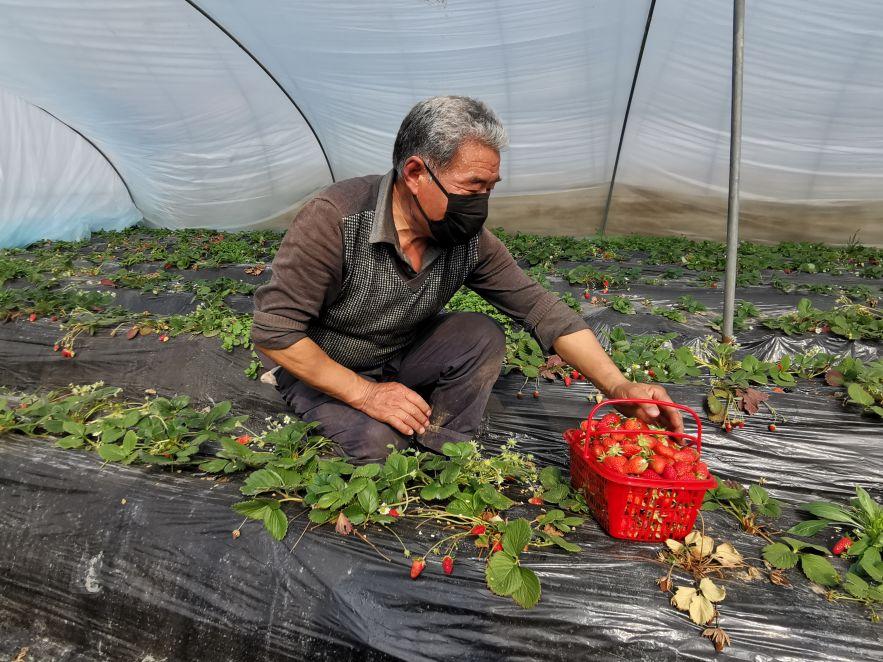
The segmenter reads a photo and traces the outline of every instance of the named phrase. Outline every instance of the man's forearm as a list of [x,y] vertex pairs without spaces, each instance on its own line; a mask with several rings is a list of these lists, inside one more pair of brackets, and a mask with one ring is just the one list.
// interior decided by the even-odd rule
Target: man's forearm
[[304,337],[292,345],[282,350],[274,350],[257,346],[267,356],[297,378],[312,387],[352,406],[357,409],[363,404],[370,386],[370,382],[353,371],[331,359],[317,344],[308,337]]
[[561,336],[553,342],[553,347],[558,355],[567,363],[571,365],[584,375],[601,391],[606,395],[610,396],[615,388],[629,382],[610,358],[591,330],[585,329],[567,335]]

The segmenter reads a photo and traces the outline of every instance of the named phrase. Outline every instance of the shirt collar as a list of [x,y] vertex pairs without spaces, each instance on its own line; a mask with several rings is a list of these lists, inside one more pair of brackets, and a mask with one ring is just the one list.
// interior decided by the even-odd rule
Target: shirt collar
[[[406,264],[410,266],[410,261],[402,252],[393,216],[392,207],[393,186],[395,181],[395,170],[391,169],[381,178],[371,231],[369,237],[369,243],[388,243],[393,246],[399,258]],[[423,270],[437,258],[441,251],[439,247],[431,242],[424,253],[423,262]]]

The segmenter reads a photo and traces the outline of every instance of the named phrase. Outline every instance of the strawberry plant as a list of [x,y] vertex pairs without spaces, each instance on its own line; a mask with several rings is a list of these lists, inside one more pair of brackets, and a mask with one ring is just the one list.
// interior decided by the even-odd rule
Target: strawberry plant
[[706,492],[702,507],[703,511],[721,510],[736,519],[739,523],[743,530],[754,535],[758,535],[771,542],[769,527],[769,521],[777,519],[781,514],[781,502],[771,497],[766,489],[760,484],[752,485],[747,489],[742,485],[733,481],[719,482],[717,487]]
[[610,355],[615,364],[634,382],[646,382],[655,381],[669,383],[682,383],[699,376],[700,372],[694,357],[689,348],[684,346],[674,349],[671,342],[677,335],[673,333],[653,335],[637,335],[629,336],[622,328],[616,328],[607,335]]
[[808,299],[802,299],[798,304],[796,312],[763,320],[763,325],[769,328],[783,331],[787,336],[809,332],[820,333],[829,333],[841,336],[851,340],[883,340],[883,314],[878,310],[859,304],[849,304],[838,306],[829,311],[823,311],[814,307]]
[[874,414],[883,418],[883,359],[879,359],[866,363],[851,357],[846,357],[830,369],[826,375],[826,382],[833,386],[845,386],[847,390],[846,394],[848,402],[863,407],[865,412]]
[[678,298],[675,307],[680,310],[690,313],[695,313],[707,311],[707,307],[697,300],[691,295],[685,295]]

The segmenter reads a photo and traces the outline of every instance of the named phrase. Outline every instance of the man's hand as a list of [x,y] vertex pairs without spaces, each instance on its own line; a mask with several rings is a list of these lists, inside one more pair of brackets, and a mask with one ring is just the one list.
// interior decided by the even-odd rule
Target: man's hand
[[[618,406],[617,409],[627,416],[634,416],[647,423],[657,424],[672,432],[683,432],[683,422],[681,414],[678,409],[666,407],[661,408],[655,405],[646,404],[631,406]],[[627,382],[614,387],[609,394],[611,399],[629,398],[634,399],[651,399],[672,403],[672,399],[661,385]]]
[[400,383],[394,382],[378,382],[366,381],[367,386],[363,397],[352,406],[377,420],[386,423],[405,435],[410,435],[416,432],[423,435],[429,422],[431,408],[419,394]]

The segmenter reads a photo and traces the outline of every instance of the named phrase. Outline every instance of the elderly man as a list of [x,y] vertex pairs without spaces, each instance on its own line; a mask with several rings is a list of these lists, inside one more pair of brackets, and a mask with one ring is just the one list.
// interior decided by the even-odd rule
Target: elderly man
[[[545,350],[553,349],[610,397],[669,399],[663,387],[630,383],[616,368],[582,318],[522,271],[502,243],[484,227],[490,194],[499,180],[500,152],[507,144],[506,133],[495,113],[481,101],[449,95],[422,100],[406,116],[395,139],[392,170],[385,174],[354,178],[331,185],[308,202],[293,220],[273,261],[271,281],[256,291],[252,336],[256,347],[274,363],[277,387],[286,402],[302,420],[319,422],[319,431],[336,442],[354,463],[383,460],[391,446],[401,450],[413,441],[437,451],[444,442],[471,439],[476,432],[505,354],[504,334],[495,321],[480,313],[442,313],[443,308],[461,286],[467,286],[529,330]],[[628,413],[679,431],[682,422],[677,410],[644,405]]]

